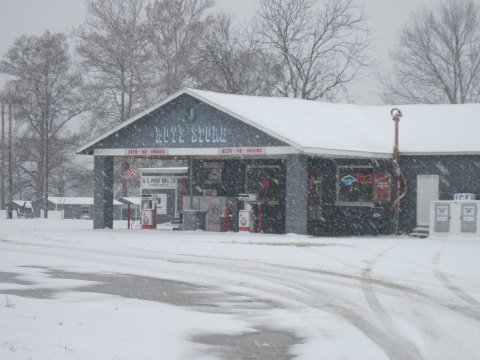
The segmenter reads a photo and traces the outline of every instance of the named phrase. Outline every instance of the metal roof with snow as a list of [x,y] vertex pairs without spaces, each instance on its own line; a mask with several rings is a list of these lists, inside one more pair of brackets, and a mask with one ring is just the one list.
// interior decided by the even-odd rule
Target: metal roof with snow
[[[92,197],[50,197],[49,195],[48,200],[54,204],[59,205],[89,205],[93,206],[94,204],[94,198]],[[123,204],[116,200],[113,200],[113,204],[116,205],[121,205]]]
[[26,208],[30,208],[32,207],[31,205],[31,201],[19,200],[12,200],[12,204],[13,203],[18,206],[21,207],[23,207],[25,205]]
[[139,206],[141,202],[141,201],[140,197],[122,197],[118,200],[122,203],[125,204],[129,204]]
[[[77,150],[81,154],[91,154],[98,143],[129,125],[148,116],[152,112],[183,95],[188,95],[257,129],[287,144],[297,153],[320,155],[390,157],[392,153],[394,126],[390,113],[393,106],[371,106],[331,103],[281,97],[267,97],[226,94],[187,88],[172,95],[160,103],[142,112]],[[454,105],[405,105],[397,106],[404,112],[400,122],[400,153],[409,155],[464,154],[480,154],[480,143],[477,138],[480,131],[480,104],[470,104]]]

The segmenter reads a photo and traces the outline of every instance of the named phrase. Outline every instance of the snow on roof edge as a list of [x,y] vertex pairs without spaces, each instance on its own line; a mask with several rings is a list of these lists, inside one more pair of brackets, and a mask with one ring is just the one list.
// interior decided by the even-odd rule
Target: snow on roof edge
[[[393,145],[388,126],[393,122],[387,122],[389,114],[380,115],[394,105],[364,105],[331,103],[291,98],[228,94],[188,88],[184,88],[168,97],[161,102],[140,113],[78,149],[76,153],[83,153],[102,140],[183,94],[187,94],[260,130],[290,145],[301,153],[308,154],[359,157],[363,155],[371,157],[391,157],[390,149]],[[459,110],[451,104],[404,104],[399,107],[413,111],[414,118],[421,119],[422,131],[412,128],[412,119],[401,120],[400,130],[406,133],[408,137],[401,136],[400,154],[423,155],[434,154],[476,154],[480,149],[472,141],[471,134],[478,131],[472,119],[479,111],[479,104],[464,104],[456,106],[465,106]],[[457,129],[452,127],[451,117],[461,119],[465,124],[473,126],[463,142],[459,141],[450,146],[444,146],[446,138],[450,139],[452,133],[459,137]],[[268,120],[272,105],[278,116],[288,112],[290,121],[295,120],[295,125],[277,126],[275,115]],[[248,107],[244,110],[237,100],[243,98],[249,100],[254,109]],[[323,128],[312,127],[312,118],[320,119]],[[316,133],[319,128],[324,137],[316,137],[313,142],[311,134]],[[438,116],[441,121],[431,124],[433,116]],[[343,123],[345,131],[340,133],[338,122]],[[301,113],[297,118],[290,116],[298,114],[289,108],[297,109]],[[429,136],[436,128],[438,132],[436,137]],[[277,107],[288,111],[279,113],[275,106],[282,104]],[[473,112],[466,105],[472,105]],[[372,134],[372,126],[377,135]],[[334,127],[329,126],[334,123],[338,125]],[[262,113],[257,116],[258,109]],[[325,133],[322,129],[329,129]],[[266,103],[263,107],[263,98]]]

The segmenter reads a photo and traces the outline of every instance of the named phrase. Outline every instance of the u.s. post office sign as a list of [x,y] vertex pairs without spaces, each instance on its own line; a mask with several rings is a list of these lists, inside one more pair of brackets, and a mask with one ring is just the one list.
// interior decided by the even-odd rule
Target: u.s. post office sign
[[148,175],[146,176],[142,176],[141,181],[141,189],[177,189],[177,177],[164,176]]

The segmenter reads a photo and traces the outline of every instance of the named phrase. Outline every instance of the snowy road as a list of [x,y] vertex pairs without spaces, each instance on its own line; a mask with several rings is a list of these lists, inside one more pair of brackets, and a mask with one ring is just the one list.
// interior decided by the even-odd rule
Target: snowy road
[[90,221],[1,221],[0,234],[0,359],[360,359],[479,359],[480,353],[480,239],[445,238],[441,239],[379,238],[313,238],[291,235],[229,234],[162,231],[92,230]]

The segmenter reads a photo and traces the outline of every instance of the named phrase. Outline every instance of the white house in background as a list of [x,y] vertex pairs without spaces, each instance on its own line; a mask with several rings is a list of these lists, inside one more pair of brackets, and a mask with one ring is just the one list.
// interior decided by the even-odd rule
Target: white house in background
[[[93,219],[94,213],[94,197],[48,197],[48,211],[62,211],[62,218],[67,219]],[[44,198],[40,198],[31,202],[34,217],[41,217],[44,207]],[[121,220],[121,213],[122,203],[116,200],[113,200],[113,220]]]

